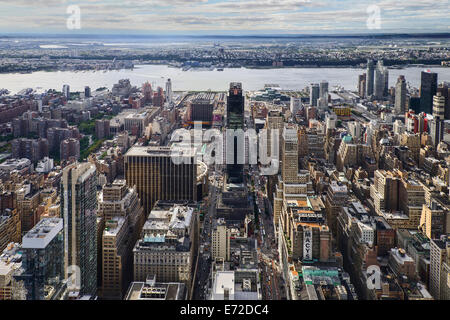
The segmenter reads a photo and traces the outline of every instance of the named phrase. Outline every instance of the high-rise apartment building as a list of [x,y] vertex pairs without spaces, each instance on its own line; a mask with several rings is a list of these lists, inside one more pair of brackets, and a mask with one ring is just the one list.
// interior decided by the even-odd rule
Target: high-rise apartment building
[[60,292],[63,288],[64,270],[64,258],[63,219],[59,218],[44,218],[32,229],[24,235],[22,243],[22,267],[24,270],[20,277],[24,282],[25,288],[27,292],[26,296],[27,300],[50,300],[60,296]]
[[35,139],[29,139],[22,138],[13,140],[12,145],[12,156],[15,158],[26,158],[32,161],[32,162],[36,162],[49,155],[49,145],[48,140],[43,138]]
[[69,138],[62,141],[61,140],[60,149],[60,157],[61,161],[65,161],[71,159],[78,160],[80,157],[80,141],[77,139],[73,138]]
[[64,244],[65,276],[67,279],[70,273],[75,272],[75,269],[79,268],[80,286],[77,291],[82,295],[88,295],[95,296],[97,291],[97,178],[95,165],[90,163],[76,163],[64,168],[61,183],[61,216],[64,220]]
[[95,134],[98,140],[99,139],[104,139],[109,137],[110,133],[110,120],[106,120],[108,119],[104,120],[96,120],[95,125]]

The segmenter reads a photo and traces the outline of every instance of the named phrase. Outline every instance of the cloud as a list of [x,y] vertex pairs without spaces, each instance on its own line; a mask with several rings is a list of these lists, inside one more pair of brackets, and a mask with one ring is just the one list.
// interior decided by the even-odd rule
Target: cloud
[[448,31],[448,1],[422,0],[381,0],[377,1],[347,0],[201,0],[80,0],[76,1],[62,0],[15,0],[12,5],[11,0],[0,0],[2,8],[0,23],[3,31],[38,31],[54,32],[65,31],[67,15],[66,6],[74,4],[79,5],[81,9],[82,28],[94,32],[107,32],[113,30],[136,31],[199,31],[203,30],[214,31],[238,31],[242,33],[249,31],[265,31],[269,30],[290,33],[306,31],[320,31],[336,30],[367,32],[366,23],[368,17],[366,9],[369,5],[376,4],[381,8],[382,29],[417,32],[425,28],[438,31]]

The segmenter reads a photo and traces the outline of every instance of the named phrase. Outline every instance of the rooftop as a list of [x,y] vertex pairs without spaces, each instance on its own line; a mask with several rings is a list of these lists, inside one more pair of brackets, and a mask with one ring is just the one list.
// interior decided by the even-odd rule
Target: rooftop
[[22,248],[27,249],[44,249],[63,228],[63,218],[45,218],[40,221],[29,231],[24,235],[22,242]]

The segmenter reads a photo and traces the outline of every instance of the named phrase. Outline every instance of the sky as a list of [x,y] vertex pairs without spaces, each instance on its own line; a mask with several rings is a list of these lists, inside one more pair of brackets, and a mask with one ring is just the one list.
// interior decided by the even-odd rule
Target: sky
[[278,0],[98,0],[0,0],[0,33],[47,33],[128,34],[132,33],[159,34],[317,34],[392,33],[450,32],[450,0]]

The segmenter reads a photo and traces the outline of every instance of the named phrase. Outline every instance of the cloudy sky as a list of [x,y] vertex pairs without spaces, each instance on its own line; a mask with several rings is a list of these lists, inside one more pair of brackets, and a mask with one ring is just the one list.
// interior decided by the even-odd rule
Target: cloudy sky
[[[199,33],[218,34],[267,34],[348,33],[401,32],[450,32],[450,0],[280,0],[104,0],[0,0],[0,33],[25,32],[67,33],[152,33],[195,34]],[[71,16],[67,9],[74,4],[80,9],[80,29],[69,29],[66,22]],[[376,20],[378,8],[380,20]]]

